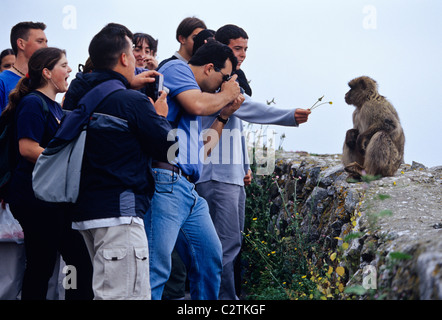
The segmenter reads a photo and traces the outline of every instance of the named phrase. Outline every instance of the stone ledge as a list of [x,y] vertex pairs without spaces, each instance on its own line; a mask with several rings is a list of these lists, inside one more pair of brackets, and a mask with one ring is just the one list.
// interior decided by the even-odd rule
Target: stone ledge
[[[335,249],[343,243],[341,239],[353,232],[360,232],[362,236],[351,241],[349,247],[344,253],[345,258],[343,264],[348,273],[348,286],[361,285],[364,268],[369,265],[374,267],[377,273],[376,296],[388,299],[442,299],[442,166],[427,168],[419,163],[403,164],[393,177],[387,177],[370,182],[349,183],[340,161],[340,155],[314,155],[303,152],[278,152],[275,171],[280,186],[285,192],[286,201],[295,198],[300,202],[297,209],[303,218],[302,226],[304,233],[308,231],[310,241],[320,243],[324,250]],[[279,215],[277,221],[284,219],[284,210],[278,207],[281,195],[273,190],[274,202],[276,207],[271,210]],[[392,258],[390,253],[398,253],[399,258]],[[299,179],[294,190],[294,178]]]

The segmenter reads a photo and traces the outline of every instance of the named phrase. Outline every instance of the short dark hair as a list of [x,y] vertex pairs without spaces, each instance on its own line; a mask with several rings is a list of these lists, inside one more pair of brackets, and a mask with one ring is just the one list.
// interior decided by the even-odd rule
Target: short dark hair
[[230,40],[241,38],[248,39],[248,36],[244,29],[232,24],[228,24],[220,28],[216,31],[215,38],[218,41],[229,46]]
[[29,35],[29,31],[32,29],[44,30],[46,29],[46,25],[44,23],[40,22],[21,22],[17,24],[11,29],[10,39],[11,45],[16,56],[18,52],[17,44],[17,40],[20,38],[26,40],[28,40]]
[[128,48],[127,37],[132,40],[133,36],[132,32],[126,27],[120,24],[110,23],[103,28],[99,33],[94,36],[89,46],[89,53],[93,66],[97,69],[111,69],[117,65],[120,55],[133,48]]
[[186,38],[190,36],[194,30],[198,28],[207,29],[206,25],[202,20],[195,17],[188,17],[183,20],[179,25],[176,32],[176,37],[177,41],[179,41],[179,37],[180,35]]
[[214,39],[215,31],[210,29],[205,29],[198,33],[193,40],[194,40],[193,52],[192,55],[203,45],[210,39]]
[[198,49],[192,57],[188,63],[195,66],[201,66],[205,65],[209,63],[213,63],[216,68],[222,69],[225,67],[225,63],[228,58],[232,64],[232,71],[236,70],[237,64],[237,59],[232,50],[228,46],[221,43],[215,40],[209,40],[209,41]]
[[157,51],[158,45],[158,40],[155,40],[151,35],[144,33],[135,33],[133,37],[133,42],[135,46],[143,45],[142,44],[143,40],[144,41],[148,44],[151,51],[153,51],[154,55]]

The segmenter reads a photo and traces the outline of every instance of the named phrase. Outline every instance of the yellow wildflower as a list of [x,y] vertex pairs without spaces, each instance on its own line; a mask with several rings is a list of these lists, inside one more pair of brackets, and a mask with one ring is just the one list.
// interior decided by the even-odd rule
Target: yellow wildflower
[[337,272],[339,276],[343,276],[345,273],[345,268],[344,268],[340,266],[336,268],[336,272]]

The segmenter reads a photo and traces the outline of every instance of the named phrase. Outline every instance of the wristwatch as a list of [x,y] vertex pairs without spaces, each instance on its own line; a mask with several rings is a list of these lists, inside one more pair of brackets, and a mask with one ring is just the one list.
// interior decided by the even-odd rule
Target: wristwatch
[[224,125],[228,123],[229,119],[230,118],[224,119],[219,115],[217,116],[217,120],[223,123]]

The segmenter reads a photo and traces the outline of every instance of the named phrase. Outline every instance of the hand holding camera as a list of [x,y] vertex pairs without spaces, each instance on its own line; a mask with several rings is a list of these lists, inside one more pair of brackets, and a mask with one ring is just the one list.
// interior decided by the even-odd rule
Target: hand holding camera
[[152,99],[152,98],[149,97],[149,98],[153,104],[156,111],[158,115],[165,117],[167,117],[168,113],[167,94],[167,92],[165,91],[161,91],[160,95],[156,101],[154,103]]
[[146,95],[154,106],[158,114],[166,117],[168,113],[167,96],[168,92],[169,92],[168,88],[164,87],[164,76],[156,71],[151,70],[149,71],[145,71],[135,76],[131,83],[131,88],[135,90],[139,90]]
[[140,73],[136,75],[135,76],[130,82],[130,85],[131,89],[138,90],[143,89],[146,85],[155,81],[155,77],[159,75],[161,75],[156,71],[152,70],[148,70]]
[[230,101],[233,102],[240,94],[241,93],[239,84],[236,80],[238,75],[234,74],[229,80],[222,83],[221,88],[221,92],[223,92],[228,95]]
[[156,101],[160,96],[161,91],[165,91],[167,93],[170,91],[165,87],[164,86],[164,79],[163,75],[156,72],[156,74],[154,77],[154,81],[150,83],[147,84],[142,90],[143,94],[144,93],[154,101]]

